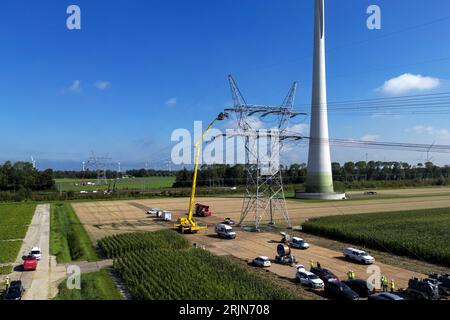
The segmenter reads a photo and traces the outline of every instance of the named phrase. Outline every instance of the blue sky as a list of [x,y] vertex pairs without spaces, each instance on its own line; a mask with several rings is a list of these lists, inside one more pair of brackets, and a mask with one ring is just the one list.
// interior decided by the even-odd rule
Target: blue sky
[[[112,158],[123,162],[125,166],[158,166],[170,154],[170,134],[177,128],[193,129],[194,119],[207,122],[231,102],[226,75],[231,72],[250,103],[280,104],[292,81],[299,81],[297,104],[308,104],[311,97],[313,0],[194,0],[190,1],[160,0],[70,0],[15,1],[7,0],[1,2],[0,19],[0,103],[2,122],[0,129],[0,160],[28,160],[31,154],[38,160],[38,166],[75,167],[94,150],[100,155],[109,153]],[[439,85],[419,92],[412,89],[407,94],[442,92],[450,92],[450,40],[450,3],[445,0],[348,0],[326,0],[326,33],[329,101],[378,98],[388,94],[378,89],[387,81],[405,74],[420,75],[439,80]],[[330,115],[330,134],[332,138],[358,139],[369,138],[374,140],[450,144],[449,115],[356,116],[350,113],[343,115]],[[366,151],[370,159],[387,160],[424,161],[424,155],[416,153],[332,148],[333,161],[364,160]],[[82,30],[69,31],[66,27],[66,8],[71,4],[78,4],[82,11]],[[373,3],[382,8],[382,30],[368,30],[366,26],[366,9]],[[288,158],[292,161],[306,161],[308,149],[301,147],[291,149]],[[433,153],[433,161],[443,164],[450,162],[450,158]]]

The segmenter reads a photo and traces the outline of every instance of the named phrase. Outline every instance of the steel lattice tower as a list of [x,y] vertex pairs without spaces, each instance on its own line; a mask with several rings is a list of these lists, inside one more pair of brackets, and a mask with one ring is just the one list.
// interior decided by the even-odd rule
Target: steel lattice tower
[[86,168],[92,167],[97,173],[97,185],[108,184],[108,182],[106,172],[107,168],[111,166],[112,164],[111,158],[107,155],[108,156],[101,157],[95,156],[94,152],[92,152],[92,155],[87,162],[84,162],[83,165],[84,170],[86,170]]
[[[241,136],[244,140],[245,150],[246,194],[244,195],[239,225],[244,226],[248,216],[253,216],[254,228],[258,231],[265,215],[269,225],[274,225],[278,217],[282,218],[290,228],[291,223],[286,205],[281,166],[280,162],[274,163],[269,162],[274,158],[264,159],[258,151],[262,138],[269,139],[270,154],[276,153],[278,154],[282,151],[283,143],[286,139],[301,139],[300,136],[288,135],[286,130],[290,119],[301,114],[292,111],[297,87],[297,82],[293,83],[284,101],[281,106],[257,105],[247,104],[233,78],[229,75],[229,80],[234,106],[225,110],[225,111],[236,116],[238,131],[234,136]],[[254,117],[262,118],[271,117],[276,125],[268,131],[254,128]]]

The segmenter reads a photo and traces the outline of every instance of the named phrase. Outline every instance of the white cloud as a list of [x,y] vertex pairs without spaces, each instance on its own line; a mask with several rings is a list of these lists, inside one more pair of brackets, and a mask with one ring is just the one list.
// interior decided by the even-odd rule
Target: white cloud
[[64,92],[76,93],[80,93],[82,90],[81,85],[81,81],[79,80],[74,80],[71,86],[63,91],[66,91]]
[[167,106],[172,107],[176,106],[177,104],[177,98],[175,97],[171,97],[173,98],[168,99],[165,103]]
[[404,74],[386,81],[383,85],[379,90],[384,93],[390,95],[399,95],[415,91],[425,91],[432,90],[440,86],[441,82],[438,78],[429,77],[420,75],[415,75],[408,73]]
[[108,89],[111,85],[111,83],[107,81],[99,81],[94,84],[94,86],[99,90],[104,90]]
[[[265,128],[264,127],[264,123],[257,117],[255,116],[251,116],[247,118],[247,121],[251,128],[256,130]],[[227,129],[238,129],[238,125],[236,120],[231,118],[226,122],[225,127]]]
[[291,126],[287,128],[288,134],[290,133],[295,134],[295,133],[303,135],[309,135],[309,131],[310,127],[308,124],[303,123],[299,123]]
[[372,142],[376,141],[380,139],[380,136],[375,134],[367,134],[363,136],[359,139],[362,141],[365,141]]
[[405,131],[409,133],[414,133],[420,135],[426,135],[430,136],[434,138],[435,142],[444,143],[450,143],[450,132],[448,129],[442,128],[442,129],[431,126],[422,125],[418,125],[416,126],[411,128],[407,128]]

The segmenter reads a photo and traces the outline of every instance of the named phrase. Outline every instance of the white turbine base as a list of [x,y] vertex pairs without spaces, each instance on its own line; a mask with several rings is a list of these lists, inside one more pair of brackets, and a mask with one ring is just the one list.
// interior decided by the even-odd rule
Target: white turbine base
[[297,199],[312,200],[326,200],[331,201],[342,200],[346,200],[346,194],[337,192],[335,193],[308,193],[297,191],[295,193],[295,198]]

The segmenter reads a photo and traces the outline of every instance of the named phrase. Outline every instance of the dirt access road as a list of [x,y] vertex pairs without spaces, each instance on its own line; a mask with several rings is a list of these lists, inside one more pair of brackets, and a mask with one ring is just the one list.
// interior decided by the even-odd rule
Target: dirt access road
[[[206,234],[200,233],[193,235],[185,235],[190,241],[204,247],[215,255],[224,256],[230,255],[246,261],[261,255],[269,257],[272,261],[272,265],[268,270],[282,277],[294,280],[296,273],[295,267],[281,265],[274,263],[277,245],[281,239],[281,235],[267,232],[260,233],[242,232],[237,227],[237,237],[233,240],[227,240],[219,239],[214,233],[213,228],[209,228]],[[358,264],[344,259],[342,253],[322,247],[312,245],[308,250],[300,250],[292,249],[292,254],[296,256],[298,263],[304,265],[309,271],[309,265],[310,261],[319,262],[324,267],[329,269],[341,279],[347,279],[346,275],[349,270],[353,270],[358,278],[363,279],[368,279],[372,274],[367,265]],[[408,280],[413,276],[421,278],[426,277],[425,275],[397,267],[377,262],[374,265],[378,267],[381,273],[390,279],[394,279],[399,288],[407,288]]]

